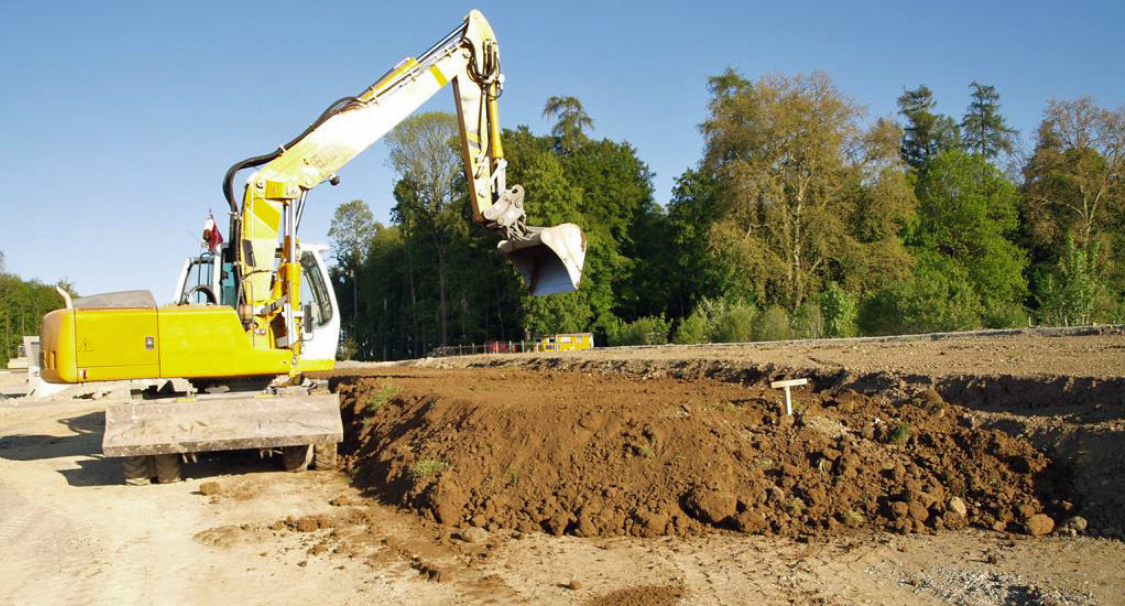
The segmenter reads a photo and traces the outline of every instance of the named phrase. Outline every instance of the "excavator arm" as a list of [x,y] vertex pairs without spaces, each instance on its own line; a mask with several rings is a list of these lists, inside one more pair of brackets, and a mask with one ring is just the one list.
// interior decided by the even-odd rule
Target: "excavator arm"
[[[302,135],[273,152],[237,163],[228,171],[223,188],[232,212],[232,233],[238,236],[232,248],[239,293],[239,314],[245,324],[257,334],[299,334],[294,318],[294,307],[299,299],[300,269],[296,257],[296,232],[308,192],[324,181],[334,182],[340,169],[409,116],[441,89],[452,82],[460,128],[462,154],[474,221],[504,237],[498,247],[514,262],[534,295],[572,292],[578,286],[584,261],[585,239],[579,227],[569,224],[546,228],[527,226],[521,186],[507,188],[497,104],[503,84],[498,45],[489,23],[474,9],[462,23],[418,58],[407,58],[358,95],[334,102]],[[238,170],[261,167],[248,178],[240,208],[234,203],[233,180]],[[281,345],[298,351],[300,339],[283,339]],[[273,267],[281,236],[280,258],[276,271]]]

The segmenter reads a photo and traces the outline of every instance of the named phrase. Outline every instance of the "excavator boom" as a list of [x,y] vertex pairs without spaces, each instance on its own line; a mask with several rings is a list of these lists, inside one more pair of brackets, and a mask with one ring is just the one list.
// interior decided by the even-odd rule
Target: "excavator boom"
[[[287,251],[294,236],[307,192],[326,180],[333,181],[341,168],[409,116],[441,89],[452,82],[459,122],[462,153],[474,221],[503,236],[499,246],[524,277],[532,294],[555,294],[577,290],[584,261],[585,240],[580,228],[571,223],[547,228],[527,226],[521,187],[507,188],[497,104],[503,84],[498,45],[489,23],[474,9],[459,26],[417,58],[407,58],[358,95],[336,101],[303,135],[274,152],[233,165],[223,186],[234,217],[232,230],[243,244],[235,249],[243,322],[263,331],[297,299],[298,282],[290,270],[295,266]],[[247,181],[240,209],[234,202],[232,180],[239,169],[261,166]],[[274,280],[273,263],[280,233],[283,237],[282,261]],[[292,318],[286,315],[285,326],[292,331]]]

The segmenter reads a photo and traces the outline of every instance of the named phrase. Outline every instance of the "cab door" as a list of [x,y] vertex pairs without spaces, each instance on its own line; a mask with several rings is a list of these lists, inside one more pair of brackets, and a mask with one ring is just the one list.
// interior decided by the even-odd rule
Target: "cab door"
[[[301,273],[300,291],[303,329],[301,363],[302,369],[330,368],[334,365],[340,334],[340,321],[337,302],[326,267],[320,253],[324,249],[320,247],[302,247],[300,255]],[[308,319],[303,316],[309,314]]]

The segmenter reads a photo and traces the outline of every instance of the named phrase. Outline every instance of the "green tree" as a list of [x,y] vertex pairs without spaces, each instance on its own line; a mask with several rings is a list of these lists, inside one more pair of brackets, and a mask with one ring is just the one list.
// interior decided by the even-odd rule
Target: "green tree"
[[1023,209],[1026,237],[1035,257],[1040,274],[1046,274],[1067,252],[1067,239],[1071,237],[1101,277],[1119,292],[1125,289],[1125,265],[1121,260],[1125,245],[1125,108],[1110,110],[1097,106],[1089,96],[1070,101],[1051,100],[1039,129],[1034,153],[1024,168],[1024,190]]
[[[1092,263],[1092,258],[1087,256],[1085,251],[1075,246],[1073,238],[1068,236],[1064,254],[1060,257],[1056,270],[1046,278],[1039,299],[1039,317],[1041,322],[1056,326],[1070,326],[1087,325],[1091,323],[1097,299],[1102,287]],[[1096,256],[1097,244],[1095,243],[1093,256]]]
[[966,149],[991,161],[1002,153],[1009,154],[1013,151],[1016,131],[1008,126],[1000,111],[999,95],[994,86],[981,84],[974,80],[970,85],[972,100],[967,108],[961,123],[962,138]]
[[965,269],[948,257],[929,251],[923,251],[913,273],[908,279],[873,294],[861,303],[857,319],[857,323],[862,333],[868,335],[916,334],[965,330],[980,328],[983,309],[973,283]]
[[[15,356],[23,336],[38,334],[43,316],[53,310],[60,308],[63,304],[54,287],[35,280],[24,280],[13,274],[0,271],[0,366],[6,365],[8,359]],[[58,285],[73,296],[77,296],[72,284],[61,280]]]
[[821,293],[819,303],[824,319],[826,335],[830,337],[851,337],[856,336],[857,302],[855,295],[845,290],[836,283],[832,283]]
[[449,254],[452,232],[464,228],[458,202],[464,197],[463,189],[457,189],[463,170],[458,144],[459,128],[456,117],[446,112],[425,112],[408,118],[398,125],[386,138],[390,151],[389,162],[400,177],[400,187],[396,187],[396,204],[394,212],[409,234],[415,234],[429,239],[435,253],[439,296],[440,345],[449,343],[449,320],[448,289],[450,259]]
[[337,274],[336,279],[344,289],[351,291],[349,310],[340,310],[349,333],[354,331],[354,320],[358,314],[359,304],[357,274],[364,261],[364,257],[376,228],[373,213],[364,201],[357,199],[337,206],[331,221],[328,233],[336,263]]
[[585,111],[581,103],[576,97],[568,96],[553,96],[547,99],[542,112],[543,117],[555,120],[551,133],[555,139],[556,148],[561,155],[570,155],[586,138],[585,132],[594,129],[594,121]]
[[894,181],[905,183],[893,144],[898,129],[884,120],[865,130],[861,125],[862,111],[823,73],[792,76],[770,75],[751,83],[731,70],[709,80],[712,97],[707,120],[702,125],[706,148],[701,170],[714,176],[717,192],[706,202],[718,206],[701,212],[719,215],[704,237],[711,241],[713,254],[733,267],[727,270],[744,296],[760,303],[796,309],[828,281],[842,279],[850,267],[865,266],[872,275],[894,276],[907,255],[872,254],[887,245],[902,252],[900,241],[852,218],[871,214],[875,207],[898,220],[910,215],[909,187],[892,188]]
[[936,103],[931,90],[923,84],[917,88],[905,91],[898,99],[899,112],[905,117],[907,123],[902,141],[901,152],[903,160],[917,170],[922,170],[930,160],[945,150],[959,147],[960,135],[958,127],[952,118],[935,113]]
[[970,279],[984,309],[984,323],[992,328],[1012,324],[1020,315],[1020,309],[1027,296],[1027,283],[1023,273],[1027,263],[1026,254],[1013,241],[1018,222],[1017,209],[1018,192],[1006,178],[982,156],[972,156],[960,150],[947,150],[933,160],[918,184],[919,218],[912,237],[916,248],[943,256],[965,271],[966,276]]

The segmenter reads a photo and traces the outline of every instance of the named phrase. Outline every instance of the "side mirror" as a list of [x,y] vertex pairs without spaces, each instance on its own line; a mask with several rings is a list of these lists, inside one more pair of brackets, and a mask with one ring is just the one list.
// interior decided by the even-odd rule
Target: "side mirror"
[[303,321],[303,331],[310,339],[314,331],[314,323],[312,302],[306,302],[303,307],[302,319]]

